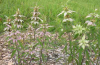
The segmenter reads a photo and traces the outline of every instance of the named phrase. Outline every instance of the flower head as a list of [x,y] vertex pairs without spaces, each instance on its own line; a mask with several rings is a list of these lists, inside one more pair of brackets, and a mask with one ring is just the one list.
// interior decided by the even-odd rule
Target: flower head
[[16,11],[16,14],[12,15],[16,18],[12,21],[15,28],[16,26],[18,29],[23,27],[22,24],[24,21],[21,19],[26,16],[21,15],[19,9]]
[[63,22],[73,22],[75,20],[71,18],[66,18],[68,19],[64,19]]
[[100,18],[100,16],[98,14],[94,13],[91,13],[85,17],[88,18],[92,18],[90,17],[96,18]]
[[40,8],[36,6],[35,5],[34,9],[33,13],[32,11],[33,15],[31,18],[32,22],[31,20],[31,24],[37,25],[38,23],[39,25],[39,21],[43,22],[43,20],[39,17],[40,13],[38,10]]
[[63,22],[70,22],[74,21],[71,17],[70,19],[70,14],[71,14],[76,11],[69,10],[66,6],[63,11],[56,16],[61,16],[59,15],[64,14],[64,17]]
[[86,21],[85,24],[86,22],[88,26],[96,26],[96,24],[90,21]]
[[85,39],[85,34],[80,41],[79,39],[79,44],[80,42],[79,46],[81,46],[84,50],[86,46],[89,46],[88,42],[90,41]]
[[69,10],[66,6],[63,11],[56,16],[61,16],[59,15],[64,14],[64,17],[69,14],[71,14],[76,11]]
[[82,34],[83,32],[83,31],[87,30],[80,25],[75,25],[77,26],[73,26],[73,32],[76,34]]

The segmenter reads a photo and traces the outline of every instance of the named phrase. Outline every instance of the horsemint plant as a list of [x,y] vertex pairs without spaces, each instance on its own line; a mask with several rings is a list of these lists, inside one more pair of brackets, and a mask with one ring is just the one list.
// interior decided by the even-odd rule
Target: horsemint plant
[[[75,36],[74,39],[76,41],[78,40],[79,45],[78,45],[79,47],[76,47],[77,49],[76,49],[76,53],[78,53],[78,55],[77,54],[75,55],[76,56],[75,61],[76,61],[77,65],[81,65],[84,64],[84,62],[86,60],[85,58],[87,51],[86,47],[89,47],[89,44],[88,43],[89,43],[89,40],[86,40],[86,38],[88,38],[88,37],[86,37],[86,34],[87,34],[87,28],[84,27],[78,24],[74,26],[73,26],[73,32]],[[76,42],[75,44],[77,44]],[[76,58],[78,58],[77,60]],[[80,48],[78,49],[78,48]],[[77,56],[79,56],[77,57]],[[81,38],[81,39],[80,38]]]
[[[86,16],[86,19],[89,19],[84,23],[87,23],[87,26],[89,29],[88,37],[91,41],[92,42],[91,47],[91,51],[94,51],[90,53],[94,53],[95,53],[94,57],[96,62],[96,65],[99,65],[98,60],[99,62],[98,58],[99,60],[100,52],[97,51],[100,50],[99,43],[98,38],[99,40],[99,32],[100,34],[99,29],[99,24],[98,26],[99,22],[100,15],[98,14],[97,13],[98,10],[96,8],[94,13],[90,13],[90,14]],[[91,61],[94,62],[94,60]],[[92,55],[93,55],[94,54],[92,54]]]
[[7,30],[9,30],[10,34],[8,36],[8,42],[10,43],[10,47],[12,50],[12,55],[10,56],[14,57],[15,63],[15,65],[22,65],[23,61],[22,60],[21,54],[22,56],[22,50],[23,46],[21,42],[20,44],[20,40],[24,40],[23,39],[21,35],[20,28],[24,27],[21,25],[23,21],[21,18],[25,16],[21,15],[20,16],[19,8],[18,11],[17,10],[15,15],[13,15],[15,18],[13,21],[9,22],[10,21],[8,18],[8,24],[7,22],[8,26]]
[[[39,65],[43,64],[42,63],[42,61],[43,61],[45,65],[47,65],[48,55],[48,50],[47,50],[49,46],[48,45],[50,41],[49,40],[49,39],[51,36],[50,37],[51,33],[46,30],[49,30],[47,29],[54,26],[48,26],[50,25],[46,24],[46,20],[41,24],[40,25],[41,32],[39,32],[41,36],[40,39],[41,40],[40,45],[41,45],[40,54],[40,61]],[[46,51],[46,53],[43,53],[44,48]],[[46,61],[44,56],[44,54],[46,57]],[[42,34],[43,35],[41,35],[41,34]]]
[[[72,42],[72,22],[75,20],[70,17],[73,12],[76,12],[69,9],[67,8],[69,7],[65,7],[63,11],[59,14],[56,16],[62,15],[60,14],[64,14],[64,18],[62,22],[64,29],[65,30],[66,30],[68,36],[68,40],[67,38],[69,45],[67,43],[65,47],[69,46],[70,48],[69,47],[70,51],[69,55],[70,53],[70,56],[69,58],[72,58],[72,63],[74,64],[73,60],[74,62],[73,58],[73,51],[72,47],[73,49]],[[70,63],[70,61],[67,62]],[[66,60],[65,63],[66,65]],[[66,50],[65,49],[65,51],[66,51]]]
[[[13,24],[12,29],[13,27],[13,32],[14,34],[13,35],[15,39],[15,43],[14,41],[13,43],[15,47],[14,51],[16,56],[15,55],[16,63],[17,61],[18,65],[23,64],[22,55],[23,54],[22,49],[24,48],[22,42],[21,44],[21,40],[23,40],[22,36],[24,36],[20,34],[22,33],[20,31],[23,27],[22,23],[25,22],[21,19],[26,16],[21,15],[19,9],[15,12],[17,13],[13,15],[15,19],[13,20]],[[16,33],[18,34],[15,34]]]
[[16,14],[12,15],[16,18],[13,20],[14,24],[13,24],[15,28],[20,29],[23,27],[22,24],[24,21],[21,19],[26,16],[20,15],[20,13],[19,8],[16,12]]
[[[38,10],[39,10],[39,7],[37,6],[35,6],[34,9],[33,13],[32,11],[33,16],[31,18],[32,22],[31,20],[31,25],[33,26],[34,30],[33,29],[34,33],[34,37],[33,35],[34,39],[34,42],[37,46],[36,40],[36,36],[37,32],[40,28],[39,27],[40,22],[43,22],[43,20],[39,17],[40,13]],[[39,59],[39,65],[41,65],[42,61],[42,57],[41,59],[42,54],[41,56],[42,50],[40,50],[40,59],[39,57],[40,61]],[[33,45],[33,47],[34,47],[34,46]]]
[[39,7],[37,6],[35,6],[34,9],[33,13],[32,11],[33,16],[31,18],[32,22],[31,20],[31,25],[33,25],[34,29],[34,39],[35,41],[35,36],[36,30],[40,22],[43,22],[43,20],[39,17],[40,13],[38,10],[39,10]]
[[[97,33],[99,33],[98,30],[99,27],[95,24],[97,23],[99,17],[100,17],[99,15],[94,13],[90,13],[87,17],[86,15],[86,18],[90,19],[84,23],[88,23],[87,24],[86,28],[82,28],[84,27],[80,25],[73,26],[73,31],[75,35],[75,38],[76,42],[79,38],[83,37],[81,38],[83,39],[79,40],[78,44],[79,42],[79,48],[80,46],[79,51],[76,52],[79,53],[78,57],[78,61],[80,62],[76,63],[79,65],[86,64],[88,65],[93,64],[95,63],[91,58],[95,56],[96,57],[98,57],[98,58],[95,58],[97,62],[96,63],[98,65],[98,61],[99,57],[99,52],[97,54],[97,52],[99,49],[98,45],[99,47],[98,40],[97,42],[98,36],[99,34]],[[89,40],[86,40],[87,39]],[[95,52],[95,55],[94,54]]]
[[[80,25],[77,24],[76,26],[73,26],[73,30],[75,37],[75,41],[79,40],[78,41],[79,45],[78,46],[80,47],[77,47],[77,52],[78,54],[76,58],[78,58],[78,60],[76,59],[78,65],[86,64],[89,65],[92,63],[94,62],[91,60],[93,52],[91,52],[95,50],[91,49],[95,46],[93,45],[96,41],[96,39],[89,38],[92,36],[88,34],[91,34],[93,32],[90,32],[90,27],[84,27]],[[80,38],[81,38],[81,39],[80,40]],[[89,40],[86,40],[87,39]],[[79,49],[78,50],[78,48],[79,48]]]

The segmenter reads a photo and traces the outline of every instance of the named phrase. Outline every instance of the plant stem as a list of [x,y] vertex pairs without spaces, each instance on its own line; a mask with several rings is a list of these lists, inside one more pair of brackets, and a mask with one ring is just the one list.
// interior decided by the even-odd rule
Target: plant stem
[[45,35],[46,33],[46,28],[44,23],[43,34],[44,32],[43,38],[42,47],[40,51],[40,60],[39,65],[43,64],[42,63],[42,57],[44,45],[46,37]]
[[99,54],[96,65],[99,65],[99,63],[98,63],[100,58],[100,54]]
[[[20,59],[20,56],[17,43],[15,43],[17,52],[18,54],[18,60]],[[18,64],[19,65],[21,64],[21,59],[20,62],[18,61]]]
[[36,38],[36,27],[35,25],[34,34],[34,42]]
[[86,48],[83,53],[83,56],[81,64],[82,65],[85,59],[85,54]]
[[72,64],[74,64],[73,59],[73,55],[72,48],[72,44],[71,40],[72,42],[71,37],[71,33],[70,31],[68,35],[69,37],[69,42],[70,50],[72,58]]

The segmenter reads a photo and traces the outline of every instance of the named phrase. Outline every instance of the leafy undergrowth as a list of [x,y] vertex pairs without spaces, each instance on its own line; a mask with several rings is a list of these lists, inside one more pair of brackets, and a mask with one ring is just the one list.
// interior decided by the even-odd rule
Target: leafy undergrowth
[[[17,65],[99,65],[100,61],[100,36],[99,19],[100,17],[97,13],[96,15],[97,10],[96,8],[95,12],[91,13],[84,18],[85,19],[84,24],[78,23],[73,23],[76,21],[72,17],[76,12],[69,9],[67,8],[69,7],[64,7],[64,9],[61,13],[57,15],[56,22],[60,24],[59,26],[52,26],[48,24],[47,16],[43,15],[43,19],[42,20],[39,16],[41,15],[39,11],[39,7],[35,5],[34,10],[32,13],[32,17],[30,17],[30,21],[25,25],[29,25],[28,26],[25,31],[21,31],[23,30],[23,27],[24,19],[28,18],[24,16],[22,16],[19,10],[19,8],[16,12],[16,14],[14,14],[12,19],[8,18],[10,17],[5,17],[7,18],[7,22],[4,22],[5,25],[4,32],[5,30],[4,35],[6,36],[5,41],[6,41],[5,44],[8,45],[11,55],[10,55],[12,60],[11,63]],[[64,15],[63,19],[60,18],[60,15],[61,17],[63,13]],[[51,32],[49,31],[51,30],[55,29],[55,31]]]

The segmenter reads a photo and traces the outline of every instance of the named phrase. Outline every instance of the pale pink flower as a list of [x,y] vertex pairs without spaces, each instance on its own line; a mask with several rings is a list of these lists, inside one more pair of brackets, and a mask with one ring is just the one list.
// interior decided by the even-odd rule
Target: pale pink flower
[[21,32],[17,31],[14,33],[15,35],[20,34],[20,33]]
[[71,18],[66,18],[68,19],[64,19],[63,22],[67,22],[67,21],[71,22],[75,21]]
[[86,21],[85,24],[86,22],[88,26],[91,25],[92,26],[96,26],[96,24],[90,21]]
[[20,25],[17,25],[17,28],[22,28],[24,26]]
[[14,44],[15,43],[17,42],[17,39],[12,39]]
[[22,37],[21,36],[17,36],[17,40],[22,40]]

